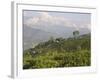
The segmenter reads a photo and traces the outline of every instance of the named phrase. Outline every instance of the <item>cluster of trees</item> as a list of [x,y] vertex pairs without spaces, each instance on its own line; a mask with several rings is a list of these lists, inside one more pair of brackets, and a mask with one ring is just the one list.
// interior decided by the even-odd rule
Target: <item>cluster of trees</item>
[[74,37],[72,38],[66,38],[68,39],[62,38],[58,38],[54,39],[52,36],[47,42],[43,42],[39,44],[33,48],[29,49],[24,51],[23,56],[23,69],[29,69],[42,68],[46,68],[61,67],[70,67],[85,66],[90,66],[91,64],[91,60],[90,45],[91,41],[90,43],[90,34],[81,35],[80,36],[78,31],[74,31],[76,32],[73,32]]

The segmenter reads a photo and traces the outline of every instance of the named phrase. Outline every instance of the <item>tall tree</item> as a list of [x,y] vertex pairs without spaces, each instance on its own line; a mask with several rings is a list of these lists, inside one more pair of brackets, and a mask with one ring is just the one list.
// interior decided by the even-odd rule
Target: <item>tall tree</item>
[[79,35],[79,31],[77,30],[73,32],[73,35],[76,40]]

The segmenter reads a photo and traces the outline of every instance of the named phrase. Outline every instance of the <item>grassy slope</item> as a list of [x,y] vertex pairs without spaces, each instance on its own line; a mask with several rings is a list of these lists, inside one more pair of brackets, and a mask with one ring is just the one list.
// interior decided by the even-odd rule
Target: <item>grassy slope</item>
[[[24,51],[24,56],[23,54],[24,58],[23,61],[24,65],[23,67],[24,69],[37,68],[44,68],[59,67],[69,67],[84,66],[90,66],[91,62],[90,60],[91,56],[90,51],[90,37],[87,33],[87,35],[83,35],[79,37],[76,39],[72,38],[66,39],[60,38],[54,39],[50,39],[49,41],[42,43],[38,44],[35,48],[27,49],[29,50]],[[35,51],[35,53],[32,52]]]

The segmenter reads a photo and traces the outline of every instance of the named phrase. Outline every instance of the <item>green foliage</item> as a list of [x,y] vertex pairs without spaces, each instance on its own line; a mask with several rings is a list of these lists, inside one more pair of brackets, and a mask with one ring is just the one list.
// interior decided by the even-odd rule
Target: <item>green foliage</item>
[[74,38],[77,38],[79,35],[79,31],[77,30],[73,32]]
[[78,39],[70,38],[66,39],[60,38],[55,38],[57,39],[51,38],[49,41],[41,43],[36,46],[34,47],[36,48],[32,48],[24,51],[23,56],[23,69],[28,69],[43,68],[53,68],[57,67],[55,68],[60,67],[71,67],[86,66],[90,66],[91,64],[91,60],[90,45],[90,34],[85,34],[87,35],[82,35],[78,37],[76,38]]

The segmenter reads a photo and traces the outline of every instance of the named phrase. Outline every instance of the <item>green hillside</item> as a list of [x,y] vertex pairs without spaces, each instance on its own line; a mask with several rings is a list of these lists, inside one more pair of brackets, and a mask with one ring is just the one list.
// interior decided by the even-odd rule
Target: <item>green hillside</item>
[[91,46],[91,42],[90,38],[91,40],[90,34],[78,35],[77,37],[78,32],[74,33],[76,34],[73,33],[74,37],[68,38],[67,39],[63,38],[58,38],[54,39],[52,36],[48,41],[39,43],[38,45],[33,48],[27,49],[29,50],[24,50],[23,57],[23,69],[29,69],[44,68],[50,68],[65,67],[71,67],[86,66],[90,66],[91,64],[91,49],[90,51]]

